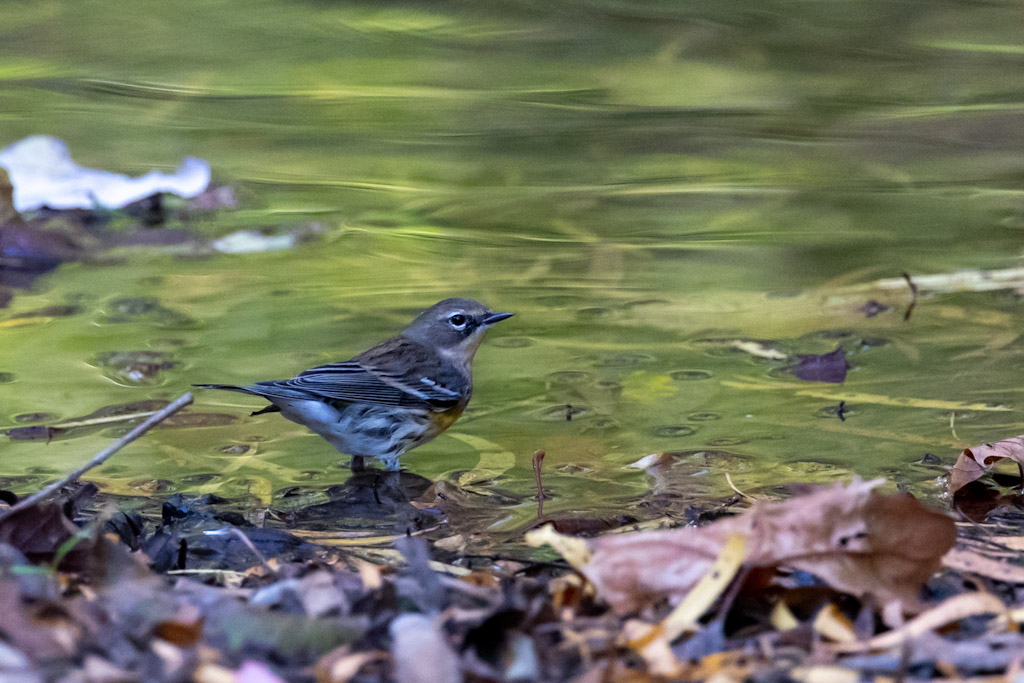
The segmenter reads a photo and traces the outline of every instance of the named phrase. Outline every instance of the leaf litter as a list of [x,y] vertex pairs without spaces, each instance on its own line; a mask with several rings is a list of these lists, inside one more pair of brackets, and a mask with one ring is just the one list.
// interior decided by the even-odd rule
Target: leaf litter
[[[535,681],[738,680],[861,680],[865,677],[912,675],[923,679],[950,680],[1013,671],[1024,648],[1018,625],[1024,620],[1024,569],[1012,563],[1024,541],[1007,535],[1005,545],[903,493],[889,493],[883,480],[856,480],[818,488],[796,487],[785,501],[743,496],[747,508],[703,524],[639,530],[631,523],[613,533],[585,539],[558,533],[541,510],[526,537],[531,545],[555,547],[524,556],[457,543],[433,532],[466,506],[450,483],[447,509],[433,508],[435,526],[419,531],[410,526],[388,538],[353,536],[351,544],[331,545],[328,533],[297,533],[270,524],[274,513],[253,517],[217,496],[166,498],[159,513],[99,494],[93,485],[65,485],[55,503],[37,503],[0,518],[0,675],[12,680],[281,681]],[[542,455],[536,457],[538,504],[543,504]]]

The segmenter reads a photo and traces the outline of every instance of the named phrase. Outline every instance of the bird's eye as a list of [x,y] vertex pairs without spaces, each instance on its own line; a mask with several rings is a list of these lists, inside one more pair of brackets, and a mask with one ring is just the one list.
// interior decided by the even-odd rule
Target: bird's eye
[[462,314],[457,313],[450,316],[448,320],[449,324],[454,328],[460,330],[466,327],[467,321],[467,317]]

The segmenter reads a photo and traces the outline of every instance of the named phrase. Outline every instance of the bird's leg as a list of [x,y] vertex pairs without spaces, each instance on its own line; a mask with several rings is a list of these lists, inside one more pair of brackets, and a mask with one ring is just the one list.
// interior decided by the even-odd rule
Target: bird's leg
[[355,473],[362,472],[366,470],[366,458],[363,456],[351,455],[350,467],[351,471]]
[[404,451],[402,451],[396,454],[390,454],[386,456],[379,456],[379,459],[387,471],[392,472],[396,472],[400,470],[400,457]]

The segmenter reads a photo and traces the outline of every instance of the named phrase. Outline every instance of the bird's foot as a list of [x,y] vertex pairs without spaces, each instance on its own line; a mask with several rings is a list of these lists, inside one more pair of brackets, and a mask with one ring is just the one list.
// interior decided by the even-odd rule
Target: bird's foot
[[383,456],[378,458],[387,471],[392,472],[396,472],[400,470],[400,454],[396,455]]

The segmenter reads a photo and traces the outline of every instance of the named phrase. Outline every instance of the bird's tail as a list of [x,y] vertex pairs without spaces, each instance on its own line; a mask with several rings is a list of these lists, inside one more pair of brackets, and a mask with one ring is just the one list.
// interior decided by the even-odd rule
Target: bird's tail
[[[223,390],[264,397],[262,398],[267,398],[263,393],[259,391],[254,387],[236,385],[220,384],[193,384],[192,386],[200,388]],[[280,408],[276,405],[272,403],[262,409],[251,413],[253,416],[266,413],[275,412],[280,412]]]
[[254,391],[249,387],[237,385],[219,384],[193,384],[192,386],[200,388],[232,391],[240,393],[244,393],[254,395],[261,395]]

